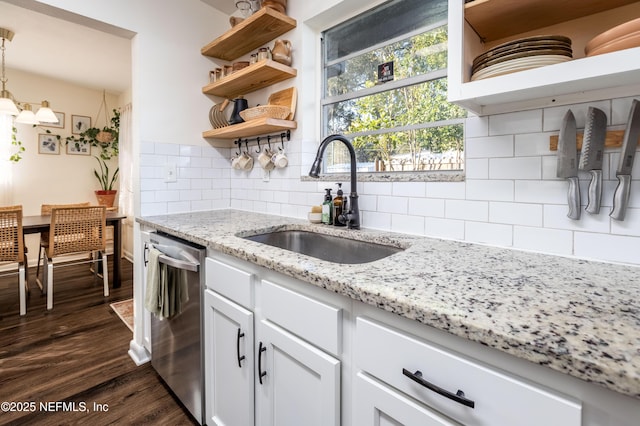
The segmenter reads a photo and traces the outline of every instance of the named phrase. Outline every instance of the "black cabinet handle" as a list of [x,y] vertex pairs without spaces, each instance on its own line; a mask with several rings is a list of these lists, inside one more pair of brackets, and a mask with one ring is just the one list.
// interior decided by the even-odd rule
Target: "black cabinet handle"
[[466,398],[463,391],[459,390],[454,394],[431,383],[422,378],[422,374],[419,370],[413,373],[403,368],[403,374],[416,382],[429,389],[445,397],[461,404],[467,406],[471,408],[475,408],[475,402]]
[[266,371],[262,372],[262,353],[267,351],[266,350],[266,346],[263,346],[262,342],[259,342],[258,359],[258,368],[259,382],[262,386],[263,382],[262,378],[267,375]]
[[149,244],[145,242],[144,244],[143,255],[143,262],[145,267],[146,267],[149,261],[147,258],[147,254],[149,249]]
[[237,340],[236,344],[237,352],[237,357],[238,365],[240,368],[242,367],[241,362],[246,358],[244,355],[240,356],[240,338],[244,337],[245,335],[246,334],[242,333],[240,328],[238,328],[237,335]]

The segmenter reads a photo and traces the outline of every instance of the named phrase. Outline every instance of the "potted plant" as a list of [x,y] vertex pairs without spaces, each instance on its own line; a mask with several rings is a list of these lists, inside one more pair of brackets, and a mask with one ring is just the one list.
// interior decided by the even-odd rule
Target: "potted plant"
[[117,190],[112,189],[119,172],[119,167],[116,168],[112,175],[110,175],[109,167],[103,158],[95,156],[95,157],[99,164],[100,168],[100,172],[94,168],[94,174],[96,178],[100,183],[102,189],[95,191],[98,202],[99,205],[103,205],[107,207],[113,207]]
[[68,136],[66,139],[66,144],[72,143],[78,148],[87,144],[93,147],[99,147],[102,149],[100,156],[102,159],[107,160],[118,155],[119,151],[118,147],[119,137],[120,111],[113,108],[113,116],[108,120],[108,124],[102,128],[94,127],[89,128],[77,135]]

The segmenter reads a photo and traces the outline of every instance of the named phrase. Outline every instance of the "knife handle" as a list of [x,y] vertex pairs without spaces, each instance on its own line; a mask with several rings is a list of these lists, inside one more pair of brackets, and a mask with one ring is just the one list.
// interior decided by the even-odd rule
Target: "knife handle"
[[598,214],[600,209],[601,200],[602,192],[602,170],[591,170],[591,180],[588,189],[588,204],[585,210],[591,214]]
[[568,177],[567,179],[569,183],[568,196],[568,201],[569,211],[567,215],[570,219],[577,220],[580,218],[580,191],[578,177],[574,176],[575,177]]
[[624,220],[625,215],[630,193],[631,179],[631,175],[618,175],[617,177],[619,182],[614,194],[613,203],[613,208],[610,214],[610,217],[616,220],[620,221]]

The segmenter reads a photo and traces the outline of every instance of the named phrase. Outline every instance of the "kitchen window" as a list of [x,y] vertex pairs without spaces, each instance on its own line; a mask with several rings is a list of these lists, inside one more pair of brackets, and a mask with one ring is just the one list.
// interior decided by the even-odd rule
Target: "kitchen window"
[[[325,31],[323,35],[323,79],[322,114],[324,136],[337,133],[345,135],[353,142],[357,155],[359,172],[414,172],[462,170],[463,162],[465,110],[447,102],[447,0],[392,0]],[[324,173],[341,173],[349,171],[349,155],[344,145],[335,143],[326,148],[324,162]]]

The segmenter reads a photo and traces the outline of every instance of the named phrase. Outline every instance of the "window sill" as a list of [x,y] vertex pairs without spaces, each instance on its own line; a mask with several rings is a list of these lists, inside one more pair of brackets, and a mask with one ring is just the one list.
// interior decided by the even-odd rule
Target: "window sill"
[[[465,171],[457,170],[455,171],[423,172],[379,172],[373,173],[359,172],[357,176],[358,182],[463,182],[465,179]],[[313,178],[306,175],[301,176],[301,181],[329,181],[334,182],[338,181],[347,182],[350,180],[350,174],[346,173],[337,173],[333,174],[322,174],[317,178]]]

